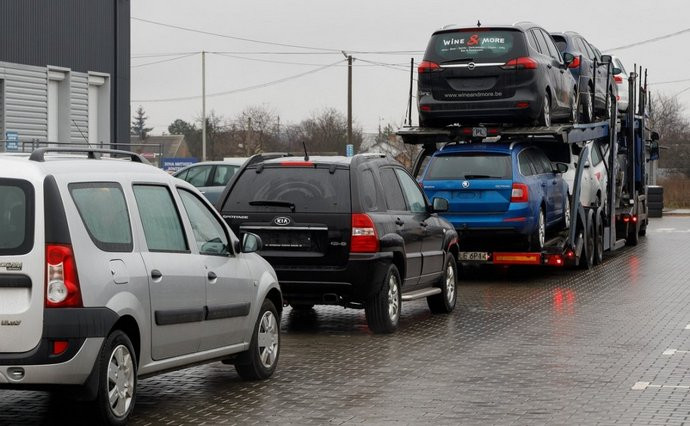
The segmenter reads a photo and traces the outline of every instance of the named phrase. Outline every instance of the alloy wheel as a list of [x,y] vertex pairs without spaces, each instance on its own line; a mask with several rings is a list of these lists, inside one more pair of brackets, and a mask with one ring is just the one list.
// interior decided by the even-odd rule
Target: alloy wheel
[[397,322],[399,315],[400,308],[399,287],[397,279],[392,273],[389,280],[388,291],[388,306],[389,316],[392,322],[395,323]]
[[258,331],[258,349],[261,362],[265,368],[270,369],[277,359],[279,347],[279,336],[278,323],[272,311],[266,311],[261,319]]
[[545,222],[543,210],[541,210],[539,216],[538,230],[539,246],[542,250],[545,244],[545,233],[546,235],[545,226]]
[[543,121],[543,122],[546,127],[550,127],[551,125],[551,112],[550,101],[548,93],[545,96],[544,100]]
[[447,268],[446,275],[446,293],[449,304],[452,306],[455,299],[455,293],[456,289],[455,276],[454,268],[449,264]]
[[569,202],[570,196],[566,194],[564,210],[564,219],[565,229],[569,229],[570,227],[570,222],[571,218],[570,211],[570,200]]
[[132,355],[126,346],[122,345],[118,345],[112,352],[108,364],[108,394],[109,404],[112,411],[117,417],[122,417],[126,415],[133,401],[134,389],[134,368]]

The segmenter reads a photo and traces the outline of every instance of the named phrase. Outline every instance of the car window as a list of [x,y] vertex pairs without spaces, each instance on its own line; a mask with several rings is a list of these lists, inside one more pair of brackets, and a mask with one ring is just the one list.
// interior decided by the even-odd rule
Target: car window
[[239,168],[239,166],[233,166],[217,165],[210,186],[225,186],[229,180],[235,173]]
[[118,183],[98,182],[96,183],[73,183],[68,186],[72,198],[76,206],[83,223],[91,239],[99,249],[109,252],[131,252],[133,248],[130,220],[126,202],[122,188]]
[[565,37],[557,35],[552,35],[552,37],[556,45],[556,46],[560,52],[565,52],[568,46]]
[[464,152],[445,155],[434,156],[426,174],[423,180],[488,179],[512,179],[512,171],[511,158],[509,154],[477,152]]
[[550,54],[543,35],[538,29],[533,29],[535,30],[532,30],[534,36],[537,42],[539,47],[539,51],[544,55],[546,56],[550,56]]
[[591,156],[592,166],[597,166],[603,159],[603,157],[601,153],[599,145],[595,143],[594,142],[591,146]]
[[187,176],[189,171],[189,169],[188,169],[174,175],[175,177],[186,181]]
[[538,45],[532,30],[526,32],[526,38],[528,42],[528,43],[531,47],[539,52],[541,52]]
[[616,57],[615,62],[617,67],[621,69],[622,73],[623,74],[627,76],[627,72],[621,60],[617,58]]
[[388,209],[392,211],[406,211],[407,209],[401,186],[392,168],[381,169],[381,177],[382,185],[386,190],[384,191]]
[[360,176],[360,181],[361,185],[360,192],[360,201],[365,212],[373,212],[378,210],[378,188],[376,184],[372,170],[364,170]]
[[531,164],[535,171],[535,175],[539,175],[551,172],[552,171],[551,167],[546,167],[545,163],[543,162],[539,151],[533,148],[526,151],[526,155],[527,155]]
[[535,149],[536,157],[539,161],[541,165],[542,169],[542,172],[548,174],[553,173],[554,168],[553,165],[546,155],[539,149]]
[[229,254],[229,247],[228,238],[223,227],[219,222],[215,215],[209,210],[207,206],[194,195],[186,190],[178,189],[179,194],[191,225],[199,253],[203,255],[214,255],[225,256]]
[[133,185],[134,192],[139,214],[144,231],[145,237],[149,251],[156,252],[188,252],[188,247],[181,220],[176,205],[168,188],[163,186],[143,185]]
[[526,49],[522,32],[514,29],[489,30],[481,28],[481,30],[469,29],[446,31],[432,35],[423,59],[440,63],[462,60],[468,60],[482,62],[487,61],[504,62],[513,58],[525,55]]
[[396,168],[395,171],[399,179],[406,198],[408,210],[417,213],[427,212],[425,198],[419,187],[416,183],[405,171]]
[[0,255],[19,255],[29,253],[33,246],[33,225],[34,221],[33,204],[34,193],[33,188],[28,182],[11,179],[0,179]]
[[587,55],[590,60],[594,60],[596,57],[594,51],[586,40],[582,39],[581,38],[581,42],[585,50]]
[[520,173],[524,176],[531,176],[537,173],[532,165],[532,161],[529,155],[529,150],[525,150],[520,152],[518,156],[518,162]]
[[[319,165],[308,167],[283,166],[279,167],[254,167],[246,169],[238,178],[223,207],[223,211],[264,212],[286,213],[292,210],[298,213],[342,213],[351,211],[350,190],[350,174],[348,169],[335,168],[331,174],[331,165]],[[275,202],[282,202],[282,205],[276,205]]]
[[209,175],[212,169],[212,166],[197,166],[189,169],[187,175],[184,180],[196,187],[203,187],[207,185]]
[[555,60],[562,63],[562,59],[559,50],[555,44],[554,44],[553,40],[549,34],[542,30],[541,32],[544,37],[545,41],[551,57]]

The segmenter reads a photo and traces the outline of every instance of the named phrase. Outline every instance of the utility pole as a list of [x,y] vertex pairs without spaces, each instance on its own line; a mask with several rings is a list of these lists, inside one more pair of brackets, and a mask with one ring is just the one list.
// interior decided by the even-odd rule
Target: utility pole
[[206,114],[206,86],[205,57],[206,51],[201,51],[202,57],[202,161],[206,161],[206,135],[207,131]]
[[347,55],[345,51],[341,52],[346,56],[348,63],[348,107],[347,118],[348,122],[347,137],[347,144],[353,144],[352,139],[352,72],[353,58],[351,55]]

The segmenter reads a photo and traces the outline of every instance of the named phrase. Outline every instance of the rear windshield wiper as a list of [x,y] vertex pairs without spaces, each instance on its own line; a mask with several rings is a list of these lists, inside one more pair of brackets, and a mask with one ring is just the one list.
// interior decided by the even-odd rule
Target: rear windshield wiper
[[442,64],[448,64],[464,62],[471,62],[475,59],[473,58],[458,58],[460,59],[456,59],[445,61],[443,61]]
[[255,206],[266,206],[285,207],[290,208],[294,213],[295,209],[295,204],[291,202],[284,201],[262,200],[256,200],[254,201],[250,201],[248,205]]
[[492,176],[488,175],[469,174],[464,176],[464,179],[485,179],[492,178]]

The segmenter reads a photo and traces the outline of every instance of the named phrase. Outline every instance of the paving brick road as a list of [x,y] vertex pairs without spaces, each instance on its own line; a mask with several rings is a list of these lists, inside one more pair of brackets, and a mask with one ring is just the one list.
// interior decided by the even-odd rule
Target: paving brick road
[[[283,345],[278,371],[269,382],[242,383],[231,367],[217,363],[175,372],[142,381],[132,424],[382,424],[575,423],[670,424],[690,423],[690,217],[669,217],[652,221],[647,237],[639,245],[608,256],[604,265],[588,271],[506,269],[470,271],[459,287],[459,304],[453,315],[431,316],[423,300],[403,305],[400,331],[393,335],[371,335],[366,326],[363,311],[318,306],[313,312],[299,313],[286,309],[283,321]],[[0,391],[0,424],[81,423],[80,408],[39,393]]]

